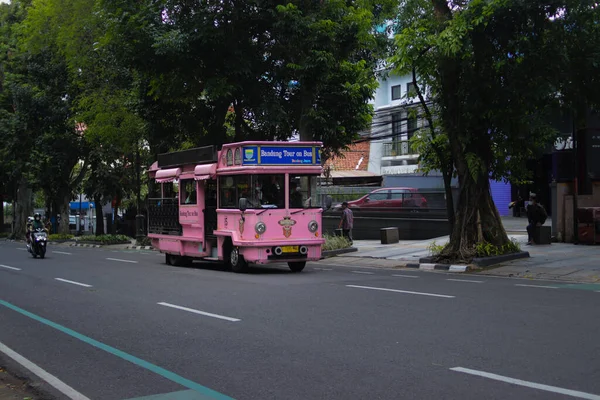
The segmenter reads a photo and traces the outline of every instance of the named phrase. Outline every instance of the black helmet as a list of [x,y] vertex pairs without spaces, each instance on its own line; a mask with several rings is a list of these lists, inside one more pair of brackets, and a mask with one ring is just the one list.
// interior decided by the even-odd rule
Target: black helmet
[[35,213],[34,215],[34,219],[37,220],[41,220],[41,214],[39,213]]

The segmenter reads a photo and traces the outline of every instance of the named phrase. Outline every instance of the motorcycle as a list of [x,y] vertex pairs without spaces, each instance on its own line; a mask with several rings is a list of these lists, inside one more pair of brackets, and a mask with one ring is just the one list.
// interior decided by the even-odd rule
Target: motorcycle
[[27,248],[34,258],[37,258],[38,256],[43,259],[46,253],[47,239],[48,239],[46,231],[43,229],[37,229],[30,233],[30,244],[27,245]]

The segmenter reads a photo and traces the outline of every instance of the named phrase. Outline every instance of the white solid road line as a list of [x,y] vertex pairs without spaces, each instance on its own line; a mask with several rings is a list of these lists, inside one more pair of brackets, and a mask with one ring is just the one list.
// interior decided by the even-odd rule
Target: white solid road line
[[512,384],[531,388],[560,394],[583,399],[594,400],[600,400],[600,396],[588,393],[552,386],[522,380],[503,376],[491,373],[459,367],[450,368],[452,371],[465,373]]
[[0,267],[13,270],[19,271],[21,270],[20,268],[12,267],[5,265],[0,265]]
[[242,321],[239,319],[225,316],[206,312],[189,308],[168,303],[163,302],[159,302],[158,305],[160,305],[177,309],[205,316],[211,317],[228,321],[233,322],[237,322]]
[[331,271],[334,269],[330,268],[312,268],[316,271]]
[[73,281],[60,278],[55,278],[55,280],[63,282],[68,283],[85,287],[92,287],[92,285],[85,284],[83,283]]
[[90,400],[89,398],[78,392],[68,385],[35,364],[9,348],[0,342],[0,351],[31,372],[36,375],[70,399],[73,400]]
[[524,287],[544,288],[551,289],[558,289],[558,287],[550,286],[537,285],[519,284],[515,284],[515,286]]
[[28,250],[26,248],[22,248],[20,247],[18,248],[17,249],[17,250],[26,251]]
[[59,254],[68,255],[72,255],[72,253],[59,251],[52,251],[52,253]]
[[374,274],[373,272],[357,271],[351,271],[352,273],[359,274],[366,274],[370,275]]
[[430,293],[418,292],[401,290],[385,288],[373,287],[353,285],[346,285],[346,287],[355,288],[374,290],[383,291],[395,292],[398,293],[411,294],[427,296],[445,298],[453,298],[456,296],[445,295]]
[[448,281],[460,282],[475,283],[484,283],[484,281],[469,280],[461,279],[445,279]]
[[138,263],[138,261],[127,260],[112,258],[106,258],[107,260],[120,262],[131,263]]
[[409,278],[419,278],[419,276],[413,275],[407,275],[393,274],[392,276],[396,277]]

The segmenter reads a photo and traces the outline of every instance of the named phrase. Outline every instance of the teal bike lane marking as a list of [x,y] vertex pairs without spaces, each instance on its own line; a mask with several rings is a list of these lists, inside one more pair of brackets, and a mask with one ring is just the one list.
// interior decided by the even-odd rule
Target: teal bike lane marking
[[98,341],[68,328],[32,313],[10,303],[0,299],[0,305],[10,309],[30,318],[64,333],[81,341],[141,367],[202,395],[211,400],[235,400],[230,397],[204,386],[190,380],[156,365]]
[[561,284],[553,285],[558,287],[559,288],[574,289],[579,290],[596,291],[600,292],[600,284],[588,283],[590,284],[580,283],[576,283],[574,284]]

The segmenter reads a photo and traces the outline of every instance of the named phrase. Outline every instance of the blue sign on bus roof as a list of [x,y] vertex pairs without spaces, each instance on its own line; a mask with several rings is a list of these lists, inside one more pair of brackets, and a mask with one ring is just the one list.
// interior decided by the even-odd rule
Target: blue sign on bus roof
[[320,165],[320,150],[318,147],[306,146],[244,146],[242,154],[242,165]]

